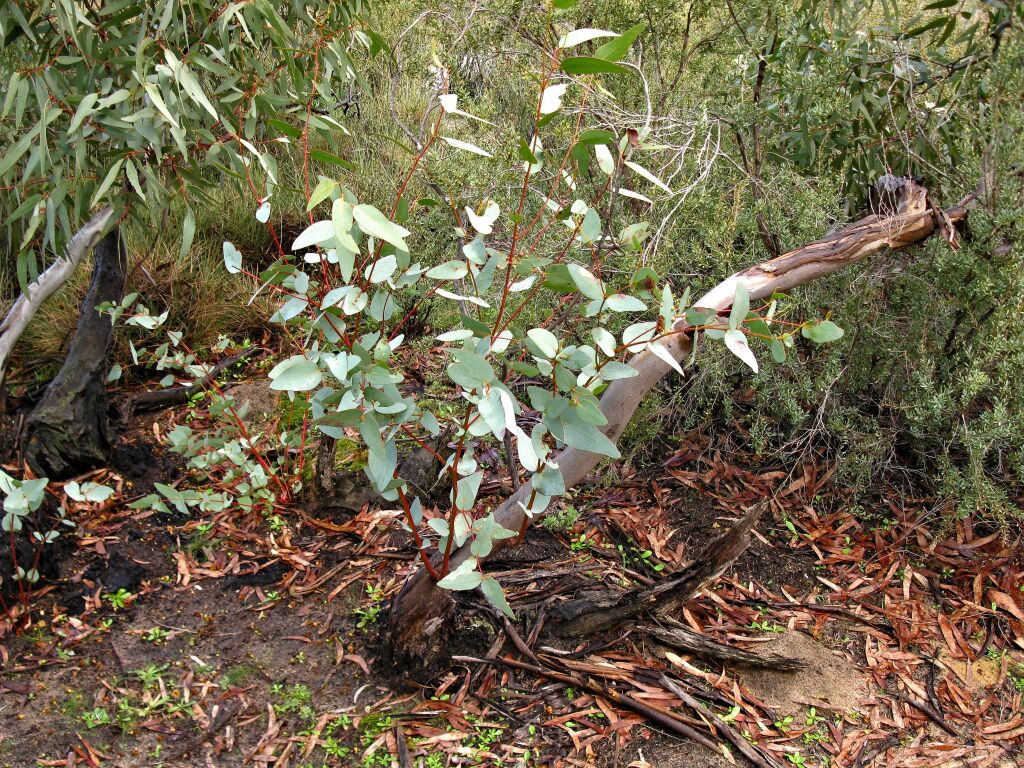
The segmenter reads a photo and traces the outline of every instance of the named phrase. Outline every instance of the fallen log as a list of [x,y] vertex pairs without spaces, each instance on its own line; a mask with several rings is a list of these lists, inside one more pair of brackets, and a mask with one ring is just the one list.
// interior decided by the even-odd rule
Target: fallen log
[[[762,299],[831,274],[869,256],[890,252],[921,242],[940,230],[950,239],[956,233],[949,228],[965,220],[968,204],[976,195],[972,195],[946,211],[937,211],[929,205],[926,188],[906,179],[897,213],[888,216],[870,215],[815,242],[732,275],[695,302],[695,306],[723,313],[730,309],[738,283],[743,281],[752,300]],[[447,662],[448,649],[447,634],[453,629],[454,602],[450,594],[438,587],[422,566],[407,579],[401,591],[391,602],[388,638],[391,663],[413,672],[428,673]],[[643,398],[673,368],[649,351],[643,351],[629,362],[639,375],[611,382],[601,398],[600,407],[608,422],[602,431],[613,443],[618,440]],[[567,490],[575,486],[604,459],[600,455],[567,447],[555,458]],[[519,531],[528,523],[519,502],[526,502],[533,489],[532,482],[525,482],[493,512],[496,522],[508,530]],[[694,330],[683,317],[673,324],[674,333],[662,342],[676,360],[682,360],[693,350]],[[453,569],[471,555],[469,543],[452,553],[449,564]],[[490,557],[515,540],[495,541]]]
[[206,375],[191,384],[150,391],[141,392],[128,397],[124,410],[128,418],[137,410],[150,410],[188,401],[191,397],[207,388],[221,373],[246,359],[262,349],[256,346],[250,346],[244,350],[221,360],[212,367]]

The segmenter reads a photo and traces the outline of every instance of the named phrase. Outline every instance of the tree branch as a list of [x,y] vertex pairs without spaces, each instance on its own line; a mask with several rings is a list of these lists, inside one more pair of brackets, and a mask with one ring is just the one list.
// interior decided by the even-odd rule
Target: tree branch
[[86,255],[94,247],[112,215],[113,209],[107,205],[93,216],[74,236],[68,244],[66,254],[59,258],[30,284],[28,292],[17,299],[0,326],[0,385],[6,374],[6,366],[14,347],[42,304],[61,286],[68,281]]

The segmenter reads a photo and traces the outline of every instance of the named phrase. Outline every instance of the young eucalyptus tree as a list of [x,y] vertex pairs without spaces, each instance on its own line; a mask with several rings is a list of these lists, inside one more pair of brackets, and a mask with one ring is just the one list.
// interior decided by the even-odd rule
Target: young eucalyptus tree
[[[8,250],[7,274],[16,273],[21,293],[0,328],[0,378],[15,344],[41,303],[67,280],[100,237],[131,220],[150,230],[181,222],[180,254],[188,254],[196,231],[196,210],[209,203],[208,191],[230,179],[248,189],[265,222],[276,177],[275,143],[297,141],[307,144],[318,135],[332,136],[345,128],[329,114],[340,89],[348,89],[358,77],[349,52],[354,45],[375,54],[383,43],[366,25],[363,0],[224,3],[207,0],[15,1],[0,4],[0,66],[7,82],[0,115],[0,200]],[[101,361],[60,377],[61,390],[51,387],[29,425],[30,461],[38,471],[67,474],[104,453],[103,404],[85,401],[96,393],[83,382],[107,375]],[[121,298],[123,269],[111,271],[109,279],[122,282],[106,298]],[[92,359],[106,351],[105,338],[93,344]],[[343,162],[327,152],[320,152],[319,162]]]

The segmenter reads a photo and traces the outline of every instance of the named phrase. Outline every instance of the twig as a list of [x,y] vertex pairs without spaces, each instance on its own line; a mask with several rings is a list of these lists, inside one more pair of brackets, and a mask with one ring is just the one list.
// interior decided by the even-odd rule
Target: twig
[[212,738],[232,721],[242,709],[241,702],[236,699],[228,702],[221,707],[209,725],[199,734],[184,745],[164,758],[166,762],[174,761],[191,752]]
[[262,347],[252,346],[240,352],[215,364],[205,376],[191,384],[160,390],[141,392],[131,397],[127,403],[126,413],[129,418],[137,410],[147,410],[175,403],[186,402],[195,394],[205,388],[225,370],[243,361],[257,351],[263,351]]
[[400,768],[412,768],[412,763],[403,727],[399,722],[394,729],[397,748],[397,755]]
[[707,737],[679,720],[677,715],[667,710],[641,702],[629,696],[586,679],[549,669],[521,662],[505,657],[489,660],[466,656],[455,656],[452,661],[487,664],[496,663],[524,671],[578,688],[587,690],[635,712],[668,730],[692,740],[718,753],[719,747]]
[[660,684],[680,698],[686,704],[706,720],[725,738],[736,747],[738,751],[759,768],[782,768],[781,764],[768,754],[763,753],[741,736],[727,723],[712,713],[704,703],[687,692],[679,685],[666,675],[662,675],[659,680]]
[[958,738],[964,738],[962,734],[947,723],[945,719],[928,704],[918,701],[903,693],[890,691],[885,692],[895,698],[917,709],[924,714],[938,726],[951,735]]
[[503,613],[501,616],[504,626],[505,631],[516,647],[522,654],[537,664],[541,664],[539,660],[530,648],[518,633],[512,624]]

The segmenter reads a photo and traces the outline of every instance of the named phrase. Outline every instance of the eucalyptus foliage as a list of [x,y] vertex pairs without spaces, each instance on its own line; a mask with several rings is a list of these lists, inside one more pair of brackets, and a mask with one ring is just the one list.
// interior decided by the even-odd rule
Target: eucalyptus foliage
[[7,190],[0,200],[9,249],[15,256],[21,290],[56,256],[95,207],[110,202],[117,221],[127,215],[149,226],[160,226],[171,203],[184,206],[181,253],[188,253],[196,231],[194,207],[208,201],[207,192],[229,176],[255,190],[264,178],[269,186],[256,197],[267,197],[277,175],[273,144],[345,129],[332,116],[311,111],[341,100],[337,93],[359,79],[349,52],[352,45],[376,54],[383,42],[365,26],[362,0],[226,3],[203,0],[117,0],[100,3],[66,0],[14,1],[0,4],[1,58],[10,75],[0,113],[0,182]]
[[[681,316],[708,339],[719,340],[756,373],[759,364],[747,340],[751,333],[769,342],[774,358],[783,360],[797,333],[821,344],[843,335],[835,323],[780,324],[775,318],[776,300],[754,308],[740,281],[729,318],[690,305],[689,292],[601,273],[601,262],[610,252],[637,253],[649,223],[636,221],[616,236],[608,233],[598,204],[609,188],[625,194],[624,177],[655,195],[672,189],[642,163],[660,150],[643,129],[614,132],[577,123],[563,152],[550,149],[565,141],[560,111],[608,76],[631,76],[619,62],[641,29],[622,35],[590,28],[573,30],[549,42],[558,70],[539,65],[533,134],[516,145],[496,146],[501,136],[487,135],[488,149],[468,140],[466,127],[481,120],[458,106],[457,94],[441,94],[427,117],[433,128],[412,164],[413,169],[451,151],[489,159],[514,158],[522,186],[518,206],[509,210],[491,198],[459,201],[453,236],[462,245],[455,258],[431,266],[418,259],[413,245],[416,215],[437,201],[407,198],[404,182],[389,209],[359,198],[342,178],[320,177],[308,200],[309,223],[283,249],[277,262],[260,272],[250,269],[247,256],[229,241],[223,247],[225,270],[252,279],[256,293],[275,290],[280,299],[273,318],[301,345],[270,370],[271,388],[309,401],[312,421],[321,434],[338,440],[358,436],[369,454],[364,473],[375,490],[404,513],[404,524],[441,587],[456,590],[480,588],[497,608],[510,612],[499,585],[479,567],[497,541],[520,535],[504,528],[477,501],[484,474],[479,458],[487,445],[510,440],[520,465],[530,474],[533,491],[521,505],[527,517],[543,514],[553,499],[567,491],[555,457],[565,447],[615,459],[620,452],[601,430],[608,423],[598,399],[609,382],[638,375],[628,359],[646,349],[682,373],[682,368],[662,343]],[[462,309],[453,325],[436,334],[445,355],[446,384],[456,400],[433,409],[405,390],[404,325],[413,312],[426,299],[444,300]],[[427,517],[424,503],[397,474],[401,439],[429,445],[443,435],[456,447],[440,471],[452,479],[447,511]],[[523,322],[524,312],[543,290],[569,301],[574,317],[557,324]],[[602,177],[591,200],[565,169],[578,167],[581,152],[592,158]],[[448,570],[448,553],[469,541],[473,557]],[[526,244],[549,229],[557,246],[551,254]],[[578,49],[599,38],[607,40],[589,56]],[[434,552],[443,556],[436,571],[429,561]]]

